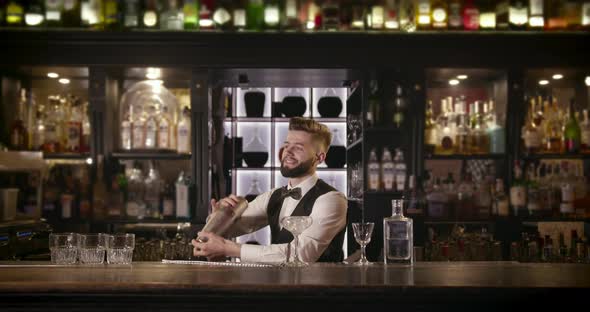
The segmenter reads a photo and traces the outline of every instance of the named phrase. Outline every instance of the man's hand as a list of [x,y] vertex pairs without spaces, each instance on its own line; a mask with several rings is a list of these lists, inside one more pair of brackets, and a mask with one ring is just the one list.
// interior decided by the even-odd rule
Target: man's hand
[[241,245],[229,240],[227,240],[219,236],[212,233],[206,232],[199,232],[197,237],[204,238],[205,242],[199,242],[193,239],[190,243],[194,246],[193,253],[194,256],[203,256],[208,258],[208,260],[212,260],[214,261],[226,257],[240,257]]
[[223,198],[218,201],[214,199],[211,200],[211,204],[212,210],[213,213],[217,211],[221,205],[229,206],[233,208],[234,208],[238,205],[239,199],[237,196],[232,194],[230,196]]

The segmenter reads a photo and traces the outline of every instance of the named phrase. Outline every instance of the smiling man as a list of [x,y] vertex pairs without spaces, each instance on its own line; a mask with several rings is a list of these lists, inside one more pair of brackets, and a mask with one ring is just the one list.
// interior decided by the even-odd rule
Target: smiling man
[[[216,259],[224,257],[238,257],[244,262],[282,262],[293,257],[293,235],[281,227],[280,220],[287,216],[312,216],[313,224],[300,235],[298,253],[301,260],[308,262],[341,262],[344,256],[342,249],[346,224],[347,202],[345,195],[339,192],[319,178],[316,173],[317,166],[325,160],[332,136],[327,126],[310,119],[297,117],[290,120],[287,137],[279,151],[281,166],[280,171],[283,176],[289,178],[288,185],[262,194],[248,204],[248,207],[232,228],[228,237],[233,237],[253,232],[269,224],[271,231],[271,245],[263,246],[245,244],[243,245],[207,232],[200,232],[198,237],[206,237],[207,241],[203,243],[192,240],[194,256],[204,256],[210,259]],[[236,207],[238,199],[234,194],[218,201],[212,200],[211,204],[214,211],[222,204]]]

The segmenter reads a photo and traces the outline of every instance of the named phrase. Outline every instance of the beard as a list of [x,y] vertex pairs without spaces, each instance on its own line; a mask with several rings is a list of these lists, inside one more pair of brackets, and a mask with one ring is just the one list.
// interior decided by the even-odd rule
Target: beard
[[314,159],[312,158],[307,161],[301,163],[297,166],[293,168],[289,168],[285,167],[284,162],[281,162],[281,164],[280,171],[283,176],[287,178],[295,178],[304,176],[308,174],[312,168],[314,164]]

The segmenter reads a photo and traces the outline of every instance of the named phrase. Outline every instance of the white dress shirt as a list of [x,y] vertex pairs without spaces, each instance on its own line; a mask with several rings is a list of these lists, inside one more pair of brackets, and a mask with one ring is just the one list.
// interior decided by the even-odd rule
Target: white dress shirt
[[[317,261],[336,235],[346,226],[347,200],[343,193],[336,191],[331,191],[318,197],[314,204],[310,215],[313,221],[312,225],[299,236],[298,255],[302,261],[311,262]],[[258,195],[251,203],[231,229],[230,238],[255,231],[268,225],[267,209],[270,198],[275,189]],[[266,246],[242,244],[240,259],[244,262],[282,262],[286,260],[287,253],[294,248],[293,241],[289,244],[273,244]],[[279,220],[292,214],[300,200],[296,200],[290,197],[286,197],[280,211]],[[288,185],[288,189],[297,187],[301,188],[302,198],[316,183],[318,179],[317,175],[313,174],[297,185]],[[294,253],[290,251],[290,258],[292,261]]]

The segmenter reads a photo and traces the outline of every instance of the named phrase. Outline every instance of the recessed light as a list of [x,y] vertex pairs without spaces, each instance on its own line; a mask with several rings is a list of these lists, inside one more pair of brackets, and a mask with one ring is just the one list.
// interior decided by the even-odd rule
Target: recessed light
[[59,77],[59,74],[58,74],[54,72],[49,72],[48,74],[47,72],[47,77],[52,78],[54,79]]
[[146,73],[146,78],[152,80],[153,80],[161,78],[161,70],[158,68],[147,68]]
[[549,81],[547,80],[541,80],[537,83],[539,83],[539,85],[548,85],[549,83]]
[[93,159],[90,157],[89,156],[86,160],[86,162],[88,165],[92,165],[93,163]]
[[554,74],[552,77],[552,79],[557,80],[562,79],[563,77],[563,75],[561,74]]
[[459,80],[455,79],[451,79],[450,81],[449,79],[449,84],[453,86],[457,85],[461,82]]
[[586,76],[585,80],[585,84],[590,87],[590,76]]
[[457,78],[461,80],[464,80],[468,78],[468,75],[458,75]]
[[66,78],[61,78],[60,80],[59,78],[59,83],[64,84],[69,84],[70,82],[70,80]]

